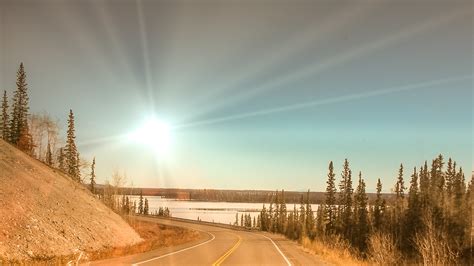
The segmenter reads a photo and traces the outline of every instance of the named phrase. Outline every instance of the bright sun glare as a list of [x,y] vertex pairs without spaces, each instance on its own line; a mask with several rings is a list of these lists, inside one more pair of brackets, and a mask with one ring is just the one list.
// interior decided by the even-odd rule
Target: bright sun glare
[[166,122],[159,120],[155,118],[150,118],[138,128],[134,131],[128,135],[129,140],[145,145],[153,149],[155,153],[160,154],[166,153],[169,147],[171,140],[170,132],[171,130],[170,126]]

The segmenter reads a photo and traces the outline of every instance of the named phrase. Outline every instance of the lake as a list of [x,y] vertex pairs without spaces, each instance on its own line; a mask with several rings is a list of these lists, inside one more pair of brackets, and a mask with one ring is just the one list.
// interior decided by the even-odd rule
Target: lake
[[[208,202],[184,200],[166,199],[159,196],[146,196],[149,203],[150,214],[158,211],[159,207],[167,207],[170,211],[172,217],[194,220],[201,219],[199,220],[225,224],[233,224],[237,213],[239,217],[239,224],[241,214],[251,214],[252,219],[258,215],[262,209],[263,203],[247,203],[225,202]],[[137,201],[137,205],[138,207],[139,196],[129,196],[131,201]],[[292,211],[294,207],[294,204],[286,204],[287,210]],[[313,212],[317,210],[318,206],[317,204],[311,204]],[[268,210],[269,205],[267,202],[265,205]],[[299,203],[295,206],[299,209]]]

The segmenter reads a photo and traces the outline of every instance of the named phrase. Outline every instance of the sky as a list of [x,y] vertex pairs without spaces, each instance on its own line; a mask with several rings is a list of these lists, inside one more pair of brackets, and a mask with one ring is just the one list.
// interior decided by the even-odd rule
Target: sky
[[[69,108],[75,112],[78,148],[83,158],[90,161],[95,155],[99,183],[109,180],[113,170],[126,174],[130,185],[138,187],[176,187],[185,188],[325,190],[329,161],[334,161],[338,179],[344,159],[348,158],[355,177],[361,170],[369,191],[374,191],[377,178],[381,178],[385,192],[393,187],[400,162],[405,165],[407,180],[413,168],[441,153],[446,157],[452,157],[469,174],[473,167],[473,31],[473,1],[316,0],[312,1],[266,0],[177,1],[115,0],[1,0],[0,5],[0,87],[11,95],[15,87],[15,77],[20,61],[25,64],[32,113],[46,112],[59,120],[64,135]],[[126,137],[146,122],[152,116],[170,126],[168,149],[156,149],[145,140],[133,141]]]

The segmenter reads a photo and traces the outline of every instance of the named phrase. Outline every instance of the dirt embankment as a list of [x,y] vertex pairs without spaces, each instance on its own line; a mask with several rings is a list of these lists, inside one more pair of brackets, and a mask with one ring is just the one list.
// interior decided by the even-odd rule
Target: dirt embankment
[[0,140],[0,260],[14,261],[19,260],[38,260],[61,256],[66,256],[83,251],[89,252],[112,247],[135,245],[143,239],[119,216],[106,207],[87,190],[63,174],[26,155],[12,146]]

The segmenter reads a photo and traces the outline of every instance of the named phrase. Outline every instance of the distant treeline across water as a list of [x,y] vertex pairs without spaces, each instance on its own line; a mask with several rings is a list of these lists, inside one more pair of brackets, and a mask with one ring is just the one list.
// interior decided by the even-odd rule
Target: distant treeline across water
[[[276,192],[267,190],[231,190],[209,189],[187,189],[165,188],[128,188],[126,187],[118,189],[120,194],[133,195],[139,195],[141,191],[144,196],[160,196],[169,199],[190,200],[199,201],[222,202],[237,202],[260,203],[270,203]],[[307,191],[285,191],[285,198],[287,203],[294,203],[299,204],[303,195],[306,199]],[[324,202],[325,198],[325,192],[309,192],[309,200],[311,204],[320,204]],[[376,201],[376,193],[367,193],[370,202]],[[391,194],[383,194],[383,197],[389,202],[395,197]],[[103,189],[103,185],[98,185],[97,190]]]

